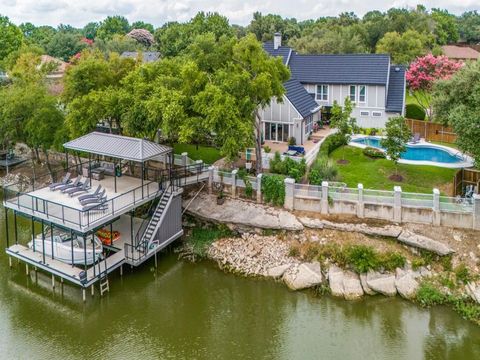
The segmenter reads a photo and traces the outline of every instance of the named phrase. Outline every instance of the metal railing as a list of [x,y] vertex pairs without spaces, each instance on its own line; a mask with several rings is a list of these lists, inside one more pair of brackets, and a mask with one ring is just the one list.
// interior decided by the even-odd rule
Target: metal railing
[[439,203],[440,211],[446,212],[469,213],[473,213],[474,207],[473,199],[469,198],[454,197],[450,197],[440,196],[440,201]]
[[295,184],[294,187],[295,196],[306,197],[311,197],[321,199],[322,197],[322,188],[321,186],[313,185],[299,184]]
[[433,194],[425,194],[417,193],[401,192],[401,204],[406,207],[425,208],[429,209],[433,208],[434,202],[434,198]]
[[378,190],[364,189],[363,192],[363,199],[364,203],[371,204],[377,204],[388,205],[393,206],[394,202],[394,191]]
[[335,201],[342,201],[357,202],[358,200],[358,192],[359,194],[358,188],[337,187],[333,187],[329,186],[328,189],[328,196],[334,200]]

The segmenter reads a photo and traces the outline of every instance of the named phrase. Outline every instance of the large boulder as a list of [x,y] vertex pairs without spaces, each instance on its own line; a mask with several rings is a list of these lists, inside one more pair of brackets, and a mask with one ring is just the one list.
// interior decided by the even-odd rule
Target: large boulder
[[415,298],[416,293],[418,289],[419,285],[418,281],[416,279],[416,275],[411,271],[405,271],[397,267],[396,272],[395,286],[398,292],[402,297],[407,299],[411,299]]
[[344,296],[346,300],[356,300],[362,297],[364,293],[358,274],[351,271],[345,271],[343,279],[343,284]]
[[323,221],[319,219],[312,218],[306,217],[301,217],[297,219],[307,228],[319,229],[323,229],[324,227]]
[[319,262],[314,262],[310,263],[303,263],[298,266],[288,270],[284,273],[283,278],[286,285],[292,290],[299,290],[316,286],[320,285],[322,283],[323,279]]
[[[356,232],[368,235],[377,236],[394,237],[398,237],[402,231],[402,228],[399,226],[391,225],[387,225],[383,227],[378,227],[370,226],[364,223],[360,224],[346,223],[337,223],[326,220],[320,220],[324,228],[342,231],[352,232]],[[302,224],[307,227],[315,227],[309,225],[313,225],[317,224],[310,219],[310,222],[305,220],[305,218],[299,219]]]
[[369,271],[367,274],[367,285],[373,290],[386,296],[395,296],[397,292],[395,285],[395,275],[388,273],[384,274],[374,271]]
[[473,282],[469,282],[466,286],[466,291],[475,302],[480,303],[480,286]]
[[292,267],[292,264],[283,264],[285,265],[281,265],[269,268],[266,272],[266,276],[271,277],[277,279],[282,277],[287,270],[291,267]]
[[335,265],[331,265],[328,272],[328,276],[329,284],[331,291],[332,296],[343,297],[344,295],[344,274],[343,270]]
[[407,230],[403,230],[397,240],[407,245],[426,250],[437,254],[441,256],[449,255],[455,252],[448,246],[442,243],[422,235],[415,234]]
[[362,288],[363,288],[364,293],[369,295],[373,295],[378,294],[368,286],[367,281],[367,274],[365,273],[363,273],[359,275],[359,276]]

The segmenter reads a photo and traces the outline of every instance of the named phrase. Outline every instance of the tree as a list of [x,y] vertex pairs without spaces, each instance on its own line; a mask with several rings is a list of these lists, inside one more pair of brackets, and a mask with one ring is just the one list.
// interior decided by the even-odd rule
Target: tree
[[130,26],[128,20],[122,16],[117,15],[115,16],[108,16],[105,20],[101,22],[97,30],[97,37],[101,39],[106,40],[112,39],[114,35],[123,35],[127,34],[130,30]]
[[86,38],[92,40],[94,40],[96,37],[99,26],[100,25],[96,22],[89,22],[89,23],[85,25],[85,26],[82,30],[82,35]]
[[402,153],[406,151],[406,143],[410,140],[411,136],[411,132],[408,126],[406,125],[405,120],[401,115],[397,117],[393,117],[388,120],[386,124],[386,137],[381,140],[381,145],[385,150],[386,154],[390,160],[394,161],[395,167],[395,177],[390,179],[397,181],[402,181],[402,177],[398,175],[398,170],[397,163],[400,158]]
[[300,28],[295,19],[283,19],[280,15],[268,14],[263,16],[260,12],[256,12],[253,14],[253,18],[246,31],[253,33],[259,41],[266,41],[271,40],[275,32],[280,32],[285,41],[300,36]]
[[462,14],[458,20],[458,26],[461,39],[469,43],[476,43],[480,42],[480,13],[476,10],[474,11],[469,11]]
[[8,17],[2,16],[0,14],[0,62],[9,54],[13,51],[19,49],[22,45],[24,41],[24,37],[21,30],[19,28],[9,21]]
[[79,34],[71,32],[66,32],[62,31],[56,33],[47,45],[46,48],[47,53],[52,56],[63,59],[65,61],[69,61],[71,57],[80,52],[87,47],[87,44],[81,41],[83,37]]
[[[339,105],[337,101],[334,101],[331,111],[331,127],[337,129],[339,134],[344,138],[344,143],[348,144],[350,141],[352,133],[353,133],[357,130],[356,119],[351,116],[353,109],[354,105],[348,97],[344,100],[344,106],[343,108]],[[344,155],[343,151],[341,162],[345,162]]]
[[449,79],[439,81],[435,84],[432,99],[433,107],[436,114],[436,118],[444,124],[451,126],[457,135],[457,143],[459,148],[464,152],[472,155],[478,167],[480,164],[480,148],[479,144],[480,134],[480,100],[480,61],[468,63],[457,72]]
[[57,32],[54,27],[48,26],[41,26],[37,27],[30,23],[25,23],[20,25],[20,29],[21,29],[24,35],[26,43],[31,46],[39,46],[45,51],[48,44],[56,33]]
[[98,49],[106,55],[113,52],[119,54],[128,51],[134,51],[143,50],[146,48],[136,40],[130,37],[122,35],[114,35],[111,39],[105,40],[97,38],[94,44],[94,48]]
[[436,38],[436,42],[440,45],[443,45],[456,42],[459,40],[459,33],[456,16],[451,14],[446,10],[439,9],[433,8],[431,14],[431,16],[435,23],[434,33]]
[[397,64],[407,64],[416,58],[425,54],[427,46],[427,38],[425,35],[421,34],[414,30],[409,30],[402,34],[395,32],[387,32],[384,36],[378,43],[376,49],[376,53],[385,54],[390,54],[394,63]]
[[419,104],[425,112],[431,121],[433,118],[433,111],[431,103],[431,95],[432,89],[436,81],[448,79],[464,65],[461,63],[450,60],[445,56],[433,56],[431,53],[415,60],[411,64],[406,73],[407,84],[413,95]]
[[144,21],[137,21],[133,23],[132,22],[131,29],[144,29],[151,33],[152,35],[154,32],[154,28],[152,24],[143,22]]

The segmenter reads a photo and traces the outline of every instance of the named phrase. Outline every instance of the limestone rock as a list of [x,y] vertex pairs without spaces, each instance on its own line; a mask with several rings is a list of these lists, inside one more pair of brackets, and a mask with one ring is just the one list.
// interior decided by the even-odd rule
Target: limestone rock
[[284,275],[283,274],[283,279],[287,286],[292,290],[299,290],[308,288],[319,285],[323,282],[323,277],[321,272],[320,263],[316,262],[310,263],[303,263],[299,265],[296,269],[286,271]]
[[346,300],[356,300],[362,297],[364,293],[358,274],[351,271],[347,271],[344,273],[343,282],[344,296]]
[[469,282],[466,286],[466,291],[475,302],[480,303],[480,285],[478,285],[472,282]]
[[[377,236],[398,237],[402,231],[402,227],[393,225],[388,225],[384,227],[373,227],[366,224],[337,223],[324,220],[322,222],[324,228],[332,229],[342,231],[364,233],[362,234]],[[304,223],[305,226],[308,227],[308,225]]]
[[363,273],[359,275],[360,279],[361,285],[365,294],[371,295],[375,295],[377,293],[369,287],[367,283],[367,274],[365,273]]
[[286,271],[293,265],[291,264],[284,264],[286,265],[281,265],[270,268],[266,271],[266,275],[273,278],[278,279],[276,278],[281,278],[285,272]]
[[398,292],[403,298],[410,299],[414,298],[418,289],[419,285],[418,281],[415,278],[415,276],[412,271],[405,271],[401,269],[397,268],[396,273],[395,286]]
[[433,252],[441,256],[448,255],[454,253],[454,250],[442,243],[422,235],[415,234],[407,230],[405,230],[399,235],[398,240],[407,245],[419,248]]
[[395,274],[383,274],[378,272],[372,271],[367,272],[367,283],[369,287],[373,290],[386,296],[395,296],[397,292],[395,285]]
[[316,229],[323,229],[324,225],[322,221],[323,220],[306,217],[300,217],[298,220],[306,227]]
[[332,296],[343,297],[344,295],[344,274],[343,270],[338,267],[334,265],[331,265],[328,272],[328,278]]

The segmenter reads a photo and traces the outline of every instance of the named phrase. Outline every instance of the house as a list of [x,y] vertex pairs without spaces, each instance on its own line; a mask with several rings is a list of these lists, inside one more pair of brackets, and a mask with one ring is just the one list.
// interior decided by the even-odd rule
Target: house
[[466,46],[448,45],[444,45],[446,46],[442,46],[442,51],[444,55],[453,60],[469,61],[470,60],[478,60],[480,57],[480,52],[470,47]]
[[[160,57],[160,53],[159,52],[155,52],[145,51],[147,52],[142,52],[143,62],[144,63],[149,63],[157,61]],[[123,52],[120,57],[126,58],[130,58],[137,59],[138,55],[138,52]]]
[[63,77],[65,73],[68,63],[60,59],[53,57],[49,55],[41,55],[40,60],[40,64],[43,65],[54,63],[56,67],[53,71],[46,75],[46,78],[52,80],[59,79]]
[[355,106],[352,116],[356,118],[358,126],[383,128],[389,117],[404,115],[405,95],[405,67],[391,64],[390,56],[385,54],[305,55],[299,54],[289,47],[282,45],[281,35],[276,32],[273,41],[264,43],[264,49],[272,56],[278,56],[282,58],[283,62],[291,70],[291,79],[284,84],[286,91],[282,104],[272,100],[271,104],[265,108],[261,112],[265,140],[285,141],[291,137],[296,139],[297,144],[303,144],[311,133],[313,129],[313,124],[321,119],[328,119],[331,107],[336,100],[342,106],[346,97],[350,97]]

